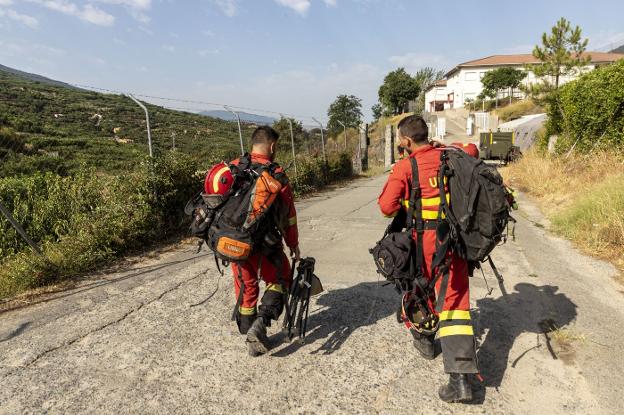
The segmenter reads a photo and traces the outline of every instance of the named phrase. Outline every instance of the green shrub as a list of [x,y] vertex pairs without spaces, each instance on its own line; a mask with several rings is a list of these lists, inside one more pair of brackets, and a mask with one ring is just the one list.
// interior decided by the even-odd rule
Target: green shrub
[[[202,186],[203,170],[197,173],[198,164],[190,156],[177,152],[168,152],[152,161],[146,160],[126,175],[113,176],[97,173],[95,169],[83,167],[74,175],[66,177],[51,173],[37,173],[33,175],[0,179],[0,199],[35,241],[40,243],[48,261],[38,257],[31,252],[16,232],[4,218],[0,217],[0,298],[12,295],[23,290],[43,285],[90,270],[119,255],[173,235],[178,235],[185,229],[188,218],[183,214],[183,206]],[[294,188],[297,194],[321,188],[330,182],[351,176],[351,160],[347,154],[331,156],[326,164],[319,158],[298,158],[299,180]]]
[[577,141],[577,149],[581,151],[591,149],[598,139],[605,147],[624,145],[624,60],[592,71],[583,75],[576,80],[562,86],[557,93],[559,105],[549,105],[549,122],[547,126],[550,133],[558,133],[562,134],[557,144],[557,148],[560,152],[568,149]]

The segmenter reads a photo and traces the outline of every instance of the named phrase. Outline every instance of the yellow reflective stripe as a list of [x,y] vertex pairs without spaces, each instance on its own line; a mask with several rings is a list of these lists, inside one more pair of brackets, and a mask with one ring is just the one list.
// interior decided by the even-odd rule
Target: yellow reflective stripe
[[[423,210],[422,213],[422,218],[426,220],[433,220],[438,219],[438,211]],[[443,219],[447,217],[445,215],[443,212],[442,217]]]
[[239,309],[240,314],[243,315],[252,315],[256,314],[256,307],[246,307],[240,306]]
[[439,337],[451,336],[456,335],[474,335],[473,327],[470,325],[457,325],[453,326],[440,327],[439,331]]
[[[431,207],[438,206],[440,203],[440,197],[434,197],[430,198],[422,198],[421,201],[423,207]],[[407,208],[409,208],[409,200],[405,200],[401,203]],[[447,193],[446,196],[447,203],[450,203],[450,194]]]
[[215,193],[218,193],[219,189],[219,181],[221,177],[222,174],[229,170],[229,167],[226,166],[222,168],[215,174],[213,181],[213,189]]
[[290,218],[289,218],[288,222],[289,226],[293,226],[293,225],[297,224],[297,217],[295,216]]
[[446,311],[442,311],[439,316],[440,320],[440,321],[447,320],[452,320],[456,319],[463,320],[470,320],[470,312],[465,310],[450,310]]
[[267,284],[267,288],[266,286],[267,291],[272,291],[280,293],[284,293],[283,287],[279,284]]

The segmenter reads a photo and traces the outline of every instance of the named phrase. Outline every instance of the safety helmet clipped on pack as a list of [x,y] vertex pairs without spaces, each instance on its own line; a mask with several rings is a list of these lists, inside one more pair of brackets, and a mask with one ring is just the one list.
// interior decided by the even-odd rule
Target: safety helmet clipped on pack
[[405,293],[402,298],[402,321],[408,329],[424,335],[434,335],[438,329],[439,323],[439,318],[430,308],[422,298],[417,298],[414,293],[410,291]]
[[231,188],[234,182],[234,177],[227,163],[221,162],[211,168],[206,176],[204,187],[205,193],[209,195],[217,195],[215,194],[223,195]]
[[478,159],[479,157],[479,150],[477,146],[475,144],[471,143],[461,143],[458,142],[450,144],[453,146],[461,149],[469,155],[473,157]]

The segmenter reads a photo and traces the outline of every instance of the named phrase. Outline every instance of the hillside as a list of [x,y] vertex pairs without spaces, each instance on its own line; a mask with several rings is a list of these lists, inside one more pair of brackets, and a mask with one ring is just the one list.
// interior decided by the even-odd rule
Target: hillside
[[[37,171],[53,171],[63,174],[73,171],[83,164],[91,165],[104,172],[116,172],[130,170],[147,155],[147,138],[143,111],[129,99],[120,95],[106,94],[66,87],[61,83],[52,84],[38,80],[26,79],[25,75],[0,71],[0,177],[20,173],[28,174]],[[197,161],[229,157],[238,153],[239,145],[237,127],[235,123],[190,113],[171,110],[149,104],[153,146],[156,153],[171,149],[175,136],[176,148],[190,155]]]
[[610,53],[620,53],[624,54],[624,45],[622,45],[610,51]]
[[26,72],[12,68],[0,64],[0,72],[3,72],[15,75],[22,78],[36,82],[45,84],[50,85],[57,86],[74,89],[79,89],[66,83],[48,78],[43,76]]

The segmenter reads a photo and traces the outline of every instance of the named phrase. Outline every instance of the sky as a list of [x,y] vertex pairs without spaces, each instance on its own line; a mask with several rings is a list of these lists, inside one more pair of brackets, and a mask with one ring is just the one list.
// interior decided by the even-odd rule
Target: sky
[[458,63],[495,54],[529,53],[545,32],[562,16],[581,27],[590,44],[589,50],[608,50],[624,43],[624,0],[578,1],[574,0],[474,1],[373,0],[0,0],[0,64],[70,83],[153,96],[176,98],[183,101],[161,101],[169,106],[199,110],[215,110],[217,106],[186,101],[197,101],[292,114],[305,121],[313,116],[325,121],[329,104],[340,94],[352,94],[362,99],[364,114],[368,119],[384,75],[400,66],[412,73],[425,66],[449,71]]

